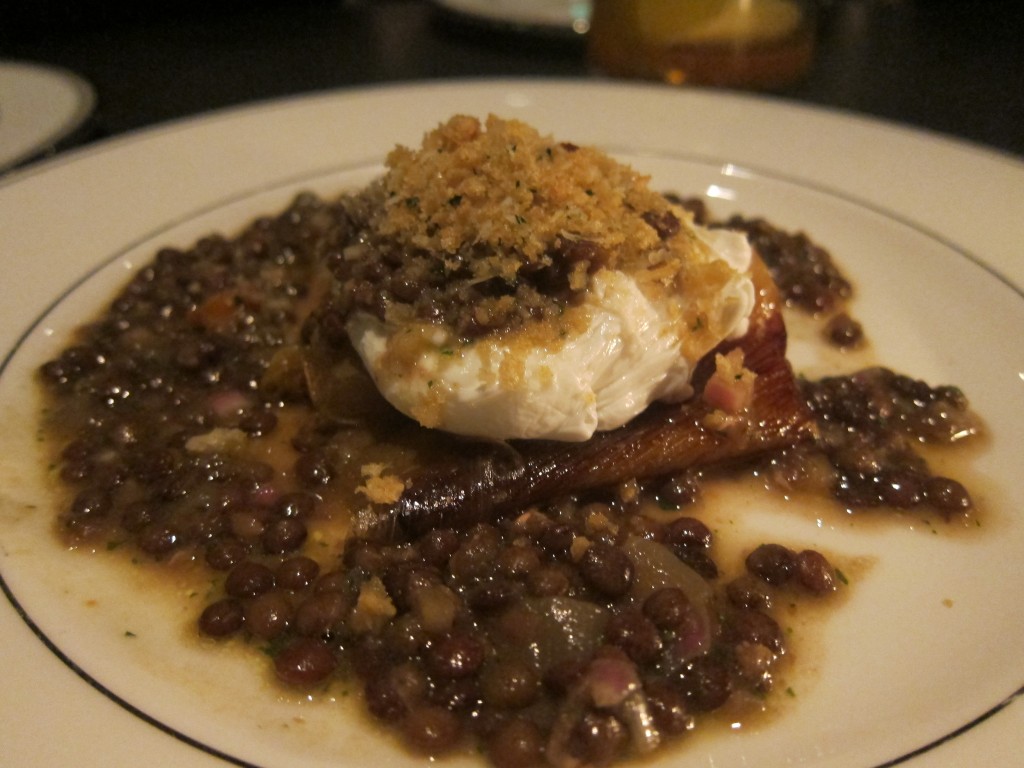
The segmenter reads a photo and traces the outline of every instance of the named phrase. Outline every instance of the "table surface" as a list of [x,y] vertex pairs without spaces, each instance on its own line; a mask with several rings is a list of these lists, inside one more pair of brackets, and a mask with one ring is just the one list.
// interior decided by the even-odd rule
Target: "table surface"
[[[98,109],[86,126],[56,149],[234,105],[337,88],[453,78],[510,76],[592,78],[579,35],[545,35],[485,25],[451,15],[425,0],[155,0],[126,8],[97,0],[15,0],[0,28],[0,57],[60,66],[78,73],[95,87]],[[820,46],[806,80],[772,96],[880,118],[974,142],[1022,158],[1024,150],[1024,4],[991,0],[985,4],[934,0],[819,0]]]

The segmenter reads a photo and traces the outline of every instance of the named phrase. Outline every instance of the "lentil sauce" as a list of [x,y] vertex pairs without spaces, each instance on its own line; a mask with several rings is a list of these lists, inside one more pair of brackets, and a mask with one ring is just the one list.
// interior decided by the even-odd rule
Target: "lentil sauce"
[[[374,493],[384,468],[412,471],[438,453],[473,453],[472,443],[422,429],[384,405],[353,356],[338,352],[343,332],[321,308],[331,254],[349,227],[344,204],[303,194],[278,216],[258,219],[235,238],[208,236],[186,251],[163,249],[62,353],[39,370],[48,401],[46,425],[70,499],[57,516],[61,534],[73,543],[104,543],[166,563],[183,557],[223,576],[222,587],[196,618],[198,632],[209,637],[242,637],[269,651],[280,683],[301,690],[345,674],[362,683],[368,713],[396,729],[410,750],[434,756],[474,741],[496,766],[602,764],[651,751],[692,731],[713,712],[760,708],[778,692],[792,651],[779,614],[780,604],[826,600],[842,587],[842,573],[819,552],[768,541],[746,552],[742,573],[725,575],[711,529],[697,516],[704,475],[694,472],[561,498],[467,530],[436,529],[404,542],[345,540],[340,557],[326,558],[310,544],[317,535],[343,536],[350,516]],[[847,508],[928,507],[951,519],[973,513],[969,494],[957,481],[933,474],[915,447],[921,442],[957,443],[979,431],[961,392],[878,369],[801,384],[821,430],[819,442],[770,457],[756,466],[782,488],[800,487]],[[736,218],[727,225],[755,231],[761,253],[775,249],[784,256],[767,262],[790,300],[830,319],[843,315],[851,289],[824,250],[802,237]]]

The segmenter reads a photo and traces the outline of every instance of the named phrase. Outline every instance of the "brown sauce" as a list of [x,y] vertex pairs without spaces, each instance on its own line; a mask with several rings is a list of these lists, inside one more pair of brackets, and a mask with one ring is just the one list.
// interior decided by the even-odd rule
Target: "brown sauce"
[[[45,427],[68,496],[56,519],[61,536],[80,548],[117,550],[153,565],[153,572],[208,585],[193,621],[200,635],[264,650],[280,683],[303,694],[334,684],[360,692],[371,717],[393,725],[408,749],[432,756],[476,744],[496,766],[610,762],[677,740],[708,722],[737,722],[784,701],[804,657],[804,616],[838,606],[847,581],[869,565],[774,542],[752,541],[714,503],[719,485],[737,483],[736,475],[694,472],[559,498],[465,530],[435,529],[407,541],[377,542],[345,537],[353,517],[366,503],[381,472],[412,472],[434,453],[474,453],[473,444],[423,429],[385,407],[352,357],[324,352],[321,336],[336,350],[341,334],[317,308],[327,274],[322,257],[344,236],[344,206],[303,194],[281,215],[259,219],[234,238],[208,237],[187,251],[163,250],[63,352],[40,369],[47,400]],[[967,490],[926,459],[922,443],[959,443],[952,436],[978,430],[962,393],[876,368],[827,383],[803,382],[807,397],[817,409],[821,440],[738,469],[745,482],[814,500],[838,516],[851,507],[879,517],[895,509],[945,525],[977,519]],[[779,253],[811,253],[780,279],[792,301],[831,318],[843,315],[851,288],[822,249],[802,236],[774,233]],[[755,223],[765,251],[775,230]]]

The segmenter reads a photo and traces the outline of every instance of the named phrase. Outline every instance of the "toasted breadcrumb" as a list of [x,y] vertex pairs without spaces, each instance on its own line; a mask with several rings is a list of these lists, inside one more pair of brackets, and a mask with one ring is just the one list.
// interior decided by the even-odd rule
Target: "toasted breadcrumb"
[[404,482],[395,475],[384,475],[385,465],[377,463],[372,463],[361,466],[361,471],[364,481],[364,485],[358,486],[356,490],[366,496],[371,502],[381,504],[390,504],[398,501],[404,489]]
[[374,576],[363,583],[360,589],[355,608],[349,618],[349,625],[353,631],[360,634],[380,631],[387,622],[396,615],[397,611],[383,583],[379,577]]
[[591,544],[590,538],[580,535],[573,538],[570,547],[570,557],[573,562],[579,562]]
[[[521,288],[550,266],[565,276],[565,287],[546,301],[571,307],[573,296],[587,290],[592,273],[601,269],[628,271],[651,299],[676,308],[679,333],[688,349],[703,350],[711,347],[727,330],[715,327],[713,305],[734,272],[693,233],[691,214],[649,187],[649,178],[595,148],[557,142],[522,122],[490,116],[484,122],[459,114],[425,135],[420,149],[399,146],[387,156],[387,173],[366,191],[363,230],[418,255],[430,254],[435,263],[430,274],[451,273],[448,302],[472,301],[466,324],[503,331],[523,323]],[[471,288],[498,279],[515,294],[495,298],[477,295]],[[401,302],[393,300],[388,313],[403,311]]]
[[[386,216],[381,222],[381,231],[427,250],[454,252],[467,245],[486,244],[495,254],[494,271],[513,278],[519,264],[501,257],[511,249],[528,262],[542,261],[555,238],[564,234],[590,239],[611,250],[627,249],[620,257],[632,262],[660,244],[656,231],[639,217],[644,211],[668,207],[662,196],[646,188],[647,179],[595,149],[557,143],[522,122],[489,116],[484,126],[473,117],[457,115],[425,137],[420,151],[399,147],[388,156]],[[623,212],[633,211],[634,215],[623,220]]]

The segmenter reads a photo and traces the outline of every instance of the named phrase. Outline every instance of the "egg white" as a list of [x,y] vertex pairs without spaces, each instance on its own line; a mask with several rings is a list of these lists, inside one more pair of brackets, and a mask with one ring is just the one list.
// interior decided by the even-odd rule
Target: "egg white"
[[[588,440],[595,432],[620,427],[657,400],[680,401],[692,396],[690,381],[697,360],[687,359],[681,349],[680,335],[668,307],[658,306],[647,297],[628,273],[605,269],[594,274],[583,303],[591,322],[584,329],[555,348],[533,346],[522,361],[524,375],[510,378],[498,374],[511,356],[523,354],[519,347],[500,337],[486,338],[462,345],[454,344],[443,327],[430,330],[417,357],[400,372],[385,363],[393,340],[409,329],[358,311],[350,317],[346,331],[382,395],[397,409],[414,418],[428,408],[437,413],[435,427],[460,435],[498,440],[519,439]],[[693,228],[715,257],[725,261],[737,272],[707,311],[718,313],[727,339],[745,334],[755,295],[748,273],[752,253],[745,237],[737,232]]]

